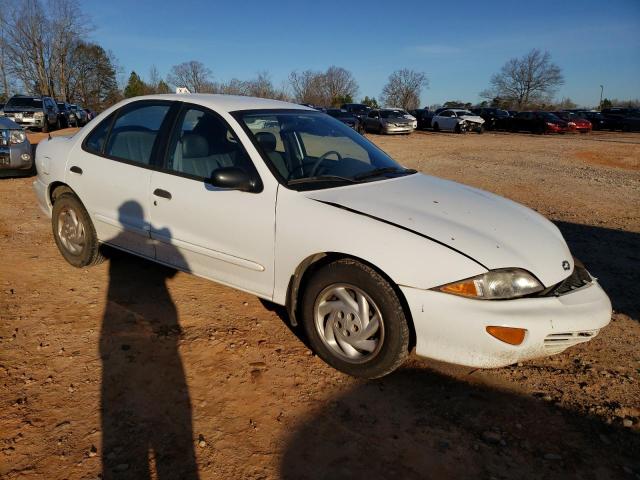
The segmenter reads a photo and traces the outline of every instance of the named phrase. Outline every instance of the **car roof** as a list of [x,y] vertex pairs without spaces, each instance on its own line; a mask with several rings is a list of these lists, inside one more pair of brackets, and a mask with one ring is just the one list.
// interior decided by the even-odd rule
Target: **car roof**
[[187,102],[211,108],[216,111],[230,112],[242,110],[267,109],[294,109],[314,111],[314,109],[301,105],[293,103],[269,99],[243,96],[216,94],[158,94],[130,98],[131,101],[140,100],[163,100]]

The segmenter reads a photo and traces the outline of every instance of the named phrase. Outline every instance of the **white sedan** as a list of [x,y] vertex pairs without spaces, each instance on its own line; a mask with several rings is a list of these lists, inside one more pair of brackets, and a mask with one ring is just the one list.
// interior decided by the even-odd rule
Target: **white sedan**
[[467,110],[459,109],[449,109],[441,112],[432,118],[431,124],[434,131],[447,130],[459,133],[464,133],[468,131],[475,131],[478,133],[483,133],[484,129],[484,119]]
[[101,244],[107,244],[163,264],[243,290],[287,307],[292,325],[302,324],[313,350],[331,366],[351,375],[373,379],[397,369],[414,347],[418,355],[474,367],[497,367],[554,353],[594,337],[610,320],[611,304],[598,283],[571,254],[558,229],[544,217],[520,205],[490,193],[404,168],[361,135],[329,116],[306,107],[272,100],[230,96],[185,94],[148,96],[124,100],[101,114],[71,138],[52,138],[38,145],[36,162],[38,173],[34,186],[41,209],[52,218],[54,239],[63,257],[74,267],[90,266],[102,260]]

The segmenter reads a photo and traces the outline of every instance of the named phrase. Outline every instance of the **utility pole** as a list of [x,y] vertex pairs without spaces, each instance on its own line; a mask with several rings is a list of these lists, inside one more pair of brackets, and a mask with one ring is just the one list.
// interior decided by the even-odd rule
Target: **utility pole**
[[603,93],[603,85],[600,85],[601,91],[600,97],[599,110],[602,110]]

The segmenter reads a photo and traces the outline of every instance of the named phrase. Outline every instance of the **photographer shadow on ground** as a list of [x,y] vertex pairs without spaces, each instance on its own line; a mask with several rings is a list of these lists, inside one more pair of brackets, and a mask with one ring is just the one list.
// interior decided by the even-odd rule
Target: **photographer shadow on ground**
[[[109,285],[100,338],[100,352],[102,363],[101,407],[103,479],[118,478],[151,479],[154,464],[157,474],[152,478],[165,479],[171,478],[198,479],[192,428],[191,403],[184,370],[178,348],[181,331],[176,307],[165,283],[176,274],[176,270],[121,252],[106,248],[105,253],[109,261]],[[142,223],[143,209],[137,202],[129,201],[119,208],[119,220],[136,218]],[[121,244],[127,234],[123,233],[113,239],[113,244]],[[170,238],[168,229],[164,234]]]

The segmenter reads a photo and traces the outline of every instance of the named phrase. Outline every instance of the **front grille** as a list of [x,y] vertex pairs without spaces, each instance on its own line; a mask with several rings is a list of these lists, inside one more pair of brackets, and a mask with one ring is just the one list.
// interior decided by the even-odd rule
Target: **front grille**
[[599,330],[593,330],[559,333],[547,335],[544,340],[544,348],[550,353],[557,353],[577,344],[589,341],[595,337],[599,332]]
[[571,275],[561,282],[542,292],[544,296],[561,296],[589,285],[593,280],[586,268],[577,261],[575,261],[574,270]]

